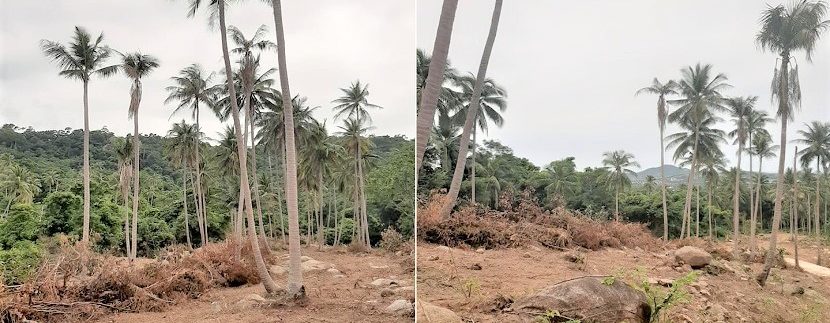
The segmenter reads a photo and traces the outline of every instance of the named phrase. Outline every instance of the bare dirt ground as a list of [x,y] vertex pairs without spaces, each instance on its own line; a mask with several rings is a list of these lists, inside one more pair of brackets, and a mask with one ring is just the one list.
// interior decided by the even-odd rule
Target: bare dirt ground
[[[499,298],[518,299],[551,284],[564,280],[589,275],[613,275],[641,270],[651,279],[674,279],[685,275],[688,269],[675,269],[668,263],[670,248],[648,251],[637,248],[610,249],[584,251],[584,264],[573,263],[563,256],[570,252],[535,246],[517,248],[482,250],[451,248],[418,241],[418,298],[451,309],[468,322],[521,321],[513,314],[497,310],[494,301]],[[690,295],[687,301],[676,305],[667,312],[667,318],[672,322],[826,322],[830,315],[830,278],[817,276],[791,268],[773,270],[766,287],[759,286],[753,279],[763,265],[759,263],[745,264],[737,261],[727,261],[731,266],[739,269],[737,273],[723,273],[719,275],[703,274],[688,288]],[[800,259],[815,263],[816,247],[814,243],[801,241],[799,245]],[[785,257],[790,257],[792,245],[789,237],[779,236],[779,247],[787,250]],[[764,247],[768,241],[761,238],[758,245]],[[722,243],[722,247],[729,248],[731,243]]]
[[[304,273],[304,281],[308,297],[307,302],[303,305],[264,305],[260,303],[245,301],[253,294],[264,295],[264,289],[261,284],[231,288],[219,288],[210,290],[197,299],[185,301],[167,308],[161,312],[121,313],[103,317],[95,322],[174,322],[178,323],[193,322],[412,322],[413,318],[386,313],[384,309],[397,299],[414,300],[413,275],[406,261],[412,257],[408,254],[398,255],[381,251],[374,251],[370,253],[353,253],[341,248],[330,248],[319,251],[313,247],[304,247],[303,255],[322,262],[331,264],[342,273],[343,278],[323,270]],[[370,284],[378,278],[398,280],[401,286],[395,289],[394,295],[381,296],[382,288]],[[278,284],[286,284],[286,274],[274,276]]]

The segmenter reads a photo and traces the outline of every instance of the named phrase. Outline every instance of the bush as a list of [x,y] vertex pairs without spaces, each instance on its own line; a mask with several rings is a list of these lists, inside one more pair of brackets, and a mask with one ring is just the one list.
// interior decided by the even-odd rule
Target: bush
[[30,241],[20,241],[8,250],[0,250],[0,267],[2,275],[0,283],[8,285],[14,285],[24,283],[37,269],[43,256],[43,249],[38,245]]
[[380,247],[386,250],[391,252],[398,251],[406,242],[402,234],[398,233],[395,229],[390,226],[385,230],[381,234]]
[[35,241],[40,233],[40,217],[31,204],[16,204],[10,208],[8,216],[4,219],[0,220],[0,249],[7,249],[12,248],[18,241]]

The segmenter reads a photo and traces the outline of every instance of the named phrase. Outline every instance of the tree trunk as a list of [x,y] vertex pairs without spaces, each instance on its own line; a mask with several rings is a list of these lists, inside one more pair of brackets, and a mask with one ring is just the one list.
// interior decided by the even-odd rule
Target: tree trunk
[[[794,177],[792,203],[791,202],[792,211],[792,215],[796,224],[799,220],[798,213],[798,178],[797,164],[796,160],[798,155],[798,147],[795,147],[795,152],[793,160],[793,171]],[[800,268],[799,260],[799,256],[798,239],[799,230],[798,226],[796,226],[793,237],[794,243],[794,250],[795,264],[796,268]]]
[[700,229],[700,184],[697,184],[696,189],[696,228],[695,232],[696,232],[695,236],[699,238],[700,237],[699,233]]
[[[486,73],[497,32],[503,0],[496,0],[491,20],[489,32],[477,74],[476,81],[467,111],[463,130],[460,141],[457,161],[449,190],[444,202],[441,212],[442,217],[448,217],[450,213],[455,205],[460,188],[465,166],[467,153],[469,149],[470,137],[475,126],[475,121],[480,105],[480,97],[486,76]],[[432,125],[430,119],[430,128]]]
[[750,238],[750,249],[751,255],[755,256],[754,255],[757,249],[756,239],[756,235],[758,215],[764,216],[760,209],[761,204],[760,203],[761,198],[760,194],[762,170],[763,157],[759,156],[759,168],[758,175],[757,184],[755,188],[755,198],[754,200],[755,206],[752,211],[751,221]]
[[318,214],[318,241],[319,243],[318,250],[322,250],[322,245],[325,244],[324,236],[324,232],[325,228],[323,221],[323,206],[325,199],[323,193],[323,179],[322,168],[318,172],[318,193],[319,197]]
[[615,193],[615,221],[618,222],[619,222],[619,196],[620,190],[618,186]]
[[661,182],[662,196],[663,218],[663,240],[668,242],[668,232],[669,228],[668,223],[667,193],[667,190],[664,171],[664,153],[665,149],[664,144],[664,131],[662,127],[660,129],[660,144],[661,148],[660,153],[660,170]]
[[[784,168],[786,153],[786,144],[788,115],[780,115],[781,125],[781,129],[779,163],[776,184],[775,203],[773,217],[773,221],[771,227],[770,241],[764,266],[757,278],[758,283],[762,286],[764,286],[774,263],[777,252],[777,237],[781,219],[783,190]],[[786,80],[779,83],[780,85],[779,94],[779,110],[787,111],[788,99],[788,70],[789,52],[782,53],[781,73],[780,80]]]
[[358,160],[358,170],[360,191],[360,195],[361,209],[363,225],[363,234],[365,238],[366,247],[371,249],[371,241],[369,232],[369,228],[367,208],[367,204],[365,192],[364,174],[363,167],[363,162],[362,158]]
[[301,258],[301,253],[299,241],[299,226],[298,222],[296,154],[294,131],[293,108],[289,89],[287,67],[285,53],[285,43],[282,19],[281,4],[280,0],[273,0],[272,4],[276,29],[278,53],[278,65],[285,119],[285,140],[287,165],[286,180],[286,195],[289,218],[289,265],[288,294],[296,298],[305,296],[302,273],[300,266]]
[[817,265],[822,265],[822,257],[823,249],[822,251],[823,239],[821,238],[820,219],[820,186],[821,175],[820,171],[821,167],[821,159],[819,156],[816,161],[816,175],[817,173],[816,182],[815,194],[814,207],[814,230],[815,234],[818,239],[817,248]]
[[137,256],[137,225],[139,201],[140,181],[140,144],[138,127],[139,119],[138,106],[133,113],[134,129],[133,143],[134,165],[134,172],[133,176],[134,180],[132,207],[132,224],[131,235],[132,243],[131,247],[132,255],[130,259],[135,259]]
[[192,245],[191,240],[189,228],[189,219],[187,197],[187,176],[188,172],[186,168],[183,171],[183,192],[182,196],[183,200],[182,199],[183,204],[185,219],[185,225],[186,241],[189,249],[192,249]]
[[89,112],[88,101],[88,81],[84,81],[83,84],[84,123],[83,146],[83,220],[82,237],[81,241],[84,248],[89,248],[90,222],[90,207],[91,203],[90,196],[90,175],[89,150],[90,146],[89,139],[90,136],[88,110]]
[[695,134],[695,143],[693,151],[692,160],[689,176],[687,180],[687,190],[685,199],[684,210],[682,221],[681,232],[681,238],[687,237],[686,232],[691,230],[687,226],[687,222],[690,218],[691,206],[692,181],[695,176],[697,153],[698,144],[698,140],[699,136],[697,132]]
[[199,201],[196,184],[197,186],[196,181],[192,180],[191,179],[191,183],[194,194],[193,195],[193,199],[195,204],[197,216],[197,223],[200,235],[200,244],[204,247],[205,235],[203,223],[204,220],[201,215],[202,211],[201,210],[201,205]]
[[252,250],[256,264],[257,272],[260,277],[267,292],[271,294],[278,292],[279,288],[270,276],[269,272],[261,253],[254,226],[254,222],[250,188],[248,181],[247,160],[246,146],[242,136],[242,128],[239,117],[239,109],[237,103],[237,98],[233,84],[232,78],[233,72],[232,72],[228,50],[225,20],[225,0],[218,0],[218,5],[220,29],[223,57],[226,76],[226,82],[230,99],[231,109],[233,116],[239,161],[241,184],[241,189],[244,193],[243,198],[245,202],[248,224],[248,234],[250,238]]
[[708,206],[708,236],[709,240],[712,240],[713,236],[712,235],[712,228],[713,224],[712,219],[712,187],[711,182],[707,190],[708,200],[707,202]]
[[255,117],[253,107],[250,106],[250,101],[251,89],[249,88],[245,99],[249,116],[248,119],[250,128],[251,154],[252,159],[251,163],[253,182],[253,193],[256,204],[256,211],[258,215],[259,229],[259,233],[262,239],[266,252],[270,253],[270,247],[266,238],[264,228],[263,215],[261,205],[261,199],[260,192],[258,187],[257,158],[255,134]]
[[[130,224],[130,218],[131,214],[129,212],[125,218],[124,226],[125,246],[125,252],[128,259],[132,256],[131,241],[132,243],[130,232],[131,227]],[[123,206],[125,210],[129,210],[129,185],[126,192],[122,190]],[[131,181],[128,177],[124,180]]]
[[444,75],[452,32],[453,26],[458,0],[444,0],[437,30],[431,59],[425,86],[422,90],[417,115],[416,156],[416,175],[422,165],[423,157],[429,137],[432,131],[434,122],[434,113],[443,88]]
[[472,138],[471,161],[471,201],[474,206],[476,202],[476,143],[477,125],[475,121],[472,130]]
[[195,103],[197,134],[197,139],[194,158],[196,179],[195,191],[194,193],[196,202],[198,207],[197,210],[197,217],[202,219],[198,224],[200,225],[201,245],[204,246],[207,242],[209,240],[208,235],[207,215],[205,199],[201,188],[202,184],[201,175],[201,155],[199,151],[201,143],[200,112],[197,99]]
[[[741,160],[743,148],[743,143],[739,139],[738,147],[736,171],[736,176],[734,185],[733,198],[733,238],[734,242],[733,247],[733,255],[737,256],[739,252],[740,227],[740,190],[741,168]],[[739,129],[739,137],[743,129]]]

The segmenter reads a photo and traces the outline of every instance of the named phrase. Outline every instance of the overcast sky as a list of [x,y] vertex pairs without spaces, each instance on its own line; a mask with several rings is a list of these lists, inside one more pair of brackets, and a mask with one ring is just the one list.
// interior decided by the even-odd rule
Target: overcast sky
[[[23,1],[0,0],[0,120],[0,124],[10,123],[42,129],[83,128],[81,82],[60,78],[57,67],[40,52],[39,41],[43,39],[69,43],[75,25],[83,26],[96,35],[103,31],[106,44],[123,52],[139,50],[159,58],[162,65],[145,80],[140,111],[140,132],[165,134],[173,123],[190,116],[184,112],[168,120],[175,104],[164,105],[165,87],[171,84],[169,78],[188,65],[197,63],[212,71],[219,71],[223,66],[218,28],[208,28],[206,11],[191,19],[186,18],[187,1],[150,0],[140,1],[99,1],[91,0]],[[376,134],[401,134],[414,138],[414,81],[415,1],[357,0],[283,1],[283,10],[291,93],[307,96],[309,105],[322,107],[315,112],[318,119],[327,119],[328,132],[336,132],[341,122],[332,120],[331,101],[340,96],[340,90],[356,80],[370,84],[370,102],[382,106],[383,110],[372,112]],[[125,76],[120,75],[109,79],[94,79],[90,85],[90,129],[106,128],[120,135],[132,131],[132,122],[127,119],[130,83]],[[244,1],[230,6],[226,24],[237,26],[248,37],[262,24],[268,27],[268,39],[275,41],[272,9],[259,1]],[[213,116],[202,114],[204,134],[215,139],[222,125]],[[276,54],[264,54],[262,60],[267,67],[276,67]]]
[[[619,149],[633,153],[643,168],[659,166],[659,138],[656,120],[656,98],[651,96],[633,96],[636,90],[650,84],[654,76],[663,81],[680,78],[680,68],[700,62],[712,64],[716,72],[725,73],[734,87],[725,93],[731,96],[759,95],[757,107],[774,114],[770,100],[769,88],[776,54],[760,52],[753,41],[759,27],[760,12],[766,8],[764,1],[719,1],[705,0],[665,1],[505,1],[487,75],[505,87],[510,95],[503,129],[492,128],[489,138],[496,139],[513,148],[515,153],[541,166],[555,160],[574,155],[578,167],[600,166],[602,152]],[[458,5],[449,54],[450,62],[462,72],[475,72],[479,64],[491,17],[494,1],[462,1]],[[803,53],[797,53],[803,97],[803,105],[789,131],[789,138],[796,137],[794,128],[803,129],[803,122],[815,120],[830,121],[830,31],[820,42],[811,64],[805,61]],[[442,0],[418,0],[418,46],[431,54],[441,8]],[[728,146],[723,149],[734,166],[736,147]],[[780,122],[768,127],[778,143]],[[777,171],[777,162],[765,162],[764,171]],[[667,133],[678,132],[677,126],[668,126]],[[748,167],[747,158],[742,158],[743,170]],[[772,0],[770,4],[776,5],[782,1]],[[792,146],[788,145],[788,154],[792,154]]]

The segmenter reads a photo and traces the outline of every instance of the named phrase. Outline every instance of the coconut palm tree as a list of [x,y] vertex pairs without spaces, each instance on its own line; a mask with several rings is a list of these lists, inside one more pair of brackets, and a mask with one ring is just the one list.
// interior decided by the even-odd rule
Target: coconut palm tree
[[26,168],[16,164],[12,164],[7,171],[0,173],[0,188],[9,194],[9,201],[3,216],[7,216],[12,203],[27,204],[32,204],[35,195],[41,191],[36,176]]
[[724,158],[722,153],[720,154],[708,154],[701,162],[702,167],[701,171],[701,175],[705,181],[707,193],[707,208],[708,214],[707,218],[708,222],[708,239],[713,239],[713,234],[712,227],[713,229],[712,209],[713,211],[712,200],[713,193],[718,184],[721,173],[726,172],[726,167]]
[[[479,114],[481,99],[486,78],[486,73],[498,28],[500,16],[503,0],[496,0],[491,20],[490,27],[483,54],[481,58],[480,63],[472,93],[469,100],[472,107],[466,110],[464,126],[459,144],[459,156],[456,163],[450,187],[441,210],[441,215],[446,218],[454,208],[460,188],[464,172],[471,134],[474,129],[476,120]],[[432,112],[429,117],[432,118]],[[420,157],[418,163],[420,166]]]
[[[824,1],[812,1],[802,0],[793,3],[788,6],[781,5],[769,7],[761,13],[761,29],[756,36],[756,42],[762,50],[772,52],[780,56],[780,66],[777,62],[771,88],[773,100],[778,99],[777,117],[781,120],[781,132],[778,174],[778,178],[783,178],[786,150],[787,124],[794,118],[794,108],[800,105],[801,97],[797,65],[790,67],[793,52],[804,51],[807,61],[811,61],[811,55],[822,33],[830,27],[830,20],[823,20],[828,7]],[[760,285],[764,286],[772,268],[777,250],[777,241],[778,227],[781,221],[783,190],[782,181],[777,181],[775,203],[771,236],[765,264],[757,279]]]
[[72,79],[80,80],[83,84],[84,123],[83,156],[83,184],[84,188],[83,225],[81,243],[87,245],[89,241],[90,219],[90,175],[89,152],[89,121],[88,86],[92,76],[107,77],[115,74],[118,70],[118,65],[103,66],[111,55],[111,50],[103,44],[103,32],[95,40],[84,28],[76,26],[74,32],[73,40],[67,47],[57,42],[46,40],[41,40],[41,50],[60,67],[59,75]]
[[[750,176],[753,169],[753,157],[754,155],[752,146],[754,143],[754,137],[763,136],[770,137],[770,135],[766,128],[766,124],[772,121],[765,111],[753,110],[750,114],[747,120],[747,131],[749,147],[747,148],[749,157],[749,162]],[[750,181],[749,189],[750,191],[750,210],[751,218],[756,216],[756,205],[755,196],[752,181]]]
[[[260,250],[255,228],[251,197],[250,187],[248,179],[247,160],[247,154],[245,150],[245,141],[242,136],[242,127],[239,118],[239,108],[237,102],[236,93],[232,79],[232,71],[229,54],[227,38],[227,32],[225,20],[225,0],[205,0],[210,11],[210,18],[218,18],[225,74],[226,76],[226,85],[230,94],[234,128],[238,146],[237,148],[240,161],[239,165],[240,171],[240,189],[242,193],[245,206],[248,223],[248,234],[255,260],[258,276],[263,280],[263,285],[268,293],[276,293],[279,289],[270,275]],[[189,0],[189,7],[188,16],[192,18],[204,0]]]
[[139,120],[138,115],[140,103],[142,96],[142,78],[146,76],[159,66],[158,59],[150,55],[143,54],[139,52],[122,54],[122,63],[119,68],[132,82],[130,94],[131,98],[128,110],[128,117],[133,118],[134,128],[132,142],[132,147],[134,159],[133,164],[134,169],[133,174],[133,190],[132,221],[131,236],[132,242],[130,260],[135,259],[137,250],[137,224],[139,200],[140,182],[140,162],[139,157],[140,153],[139,126]]
[[354,199],[354,209],[355,222],[359,225],[359,229],[357,233],[357,241],[364,244],[368,247],[372,246],[369,238],[368,223],[368,216],[366,210],[366,205],[364,181],[365,158],[372,147],[372,142],[366,138],[366,133],[374,128],[358,120],[350,118],[345,120],[343,125],[339,127],[341,131],[337,133],[343,137],[345,149],[351,159],[354,175],[354,183],[352,192]]
[[[826,171],[827,164],[830,159],[830,122],[824,122],[814,121],[809,124],[804,124],[808,129],[796,131],[802,137],[794,141],[806,145],[801,152],[801,161],[805,168],[809,164],[815,161],[817,174],[824,166]],[[821,176],[816,176],[815,182],[814,219],[814,229],[816,236],[820,236],[820,226]],[[817,264],[821,265],[822,261],[822,256],[821,243],[819,243],[819,248]]]
[[678,120],[681,126],[685,131],[673,134],[666,137],[669,141],[667,148],[676,148],[672,158],[676,161],[681,160],[687,160],[690,170],[690,174],[687,180],[687,189],[686,202],[684,210],[683,223],[681,227],[681,237],[690,235],[690,226],[685,224],[691,223],[691,191],[689,191],[693,186],[693,179],[697,178],[695,174],[699,166],[698,160],[700,156],[709,155],[714,156],[720,151],[719,144],[724,142],[725,133],[721,130],[713,128],[721,119],[713,115],[709,115],[700,121],[690,118]]
[[[173,165],[182,169],[182,175],[183,205],[185,216],[185,227],[187,242],[190,248],[191,242],[189,226],[189,220],[187,196],[187,180],[188,174],[191,174],[191,168],[195,168],[198,156],[195,152],[201,143],[200,139],[202,136],[197,125],[193,124],[188,124],[183,120],[179,123],[174,123],[172,128],[167,132],[167,140],[166,151]],[[200,218],[200,232],[202,241],[204,241],[205,237]]]
[[433,130],[431,141],[433,145],[440,155],[441,168],[446,172],[448,177],[451,176],[450,171],[450,165],[454,165],[457,157],[458,142],[460,137],[461,127],[454,121],[452,116],[443,111],[439,110],[436,124]]
[[639,168],[640,166],[634,159],[634,155],[621,150],[609,152],[603,153],[603,158],[602,162],[604,166],[610,169],[605,178],[606,183],[615,190],[615,221],[619,221],[619,194],[625,187],[629,187],[631,185],[631,181],[628,175],[634,175],[636,174],[632,168]]
[[434,114],[440,96],[442,92],[449,48],[458,0],[444,0],[437,30],[428,72],[423,90],[419,93],[419,98],[417,114],[416,155],[416,174],[421,168],[423,157],[431,131],[434,120]]
[[749,136],[748,125],[748,120],[752,113],[755,104],[758,98],[757,96],[752,96],[748,97],[734,97],[726,100],[728,112],[732,119],[734,129],[727,134],[731,137],[736,139],[733,144],[738,144],[737,155],[736,174],[733,193],[733,238],[735,242],[735,246],[732,251],[736,256],[738,252],[737,245],[739,241],[740,233],[740,227],[739,223],[740,217],[740,194],[741,172],[741,158],[744,151],[744,147],[747,142]]
[[[437,101],[436,109],[440,112],[449,113],[458,106],[458,102],[460,98],[459,92],[455,87],[460,77],[457,71],[452,66],[448,59],[443,70],[444,74],[440,91]],[[421,49],[417,49],[416,54],[416,104],[420,107],[422,92],[426,86],[431,61],[431,57]]]
[[297,165],[294,133],[293,106],[289,89],[287,67],[285,51],[285,42],[282,17],[281,0],[272,0],[273,11],[278,50],[278,65],[280,77],[282,105],[284,110],[285,145],[286,149],[286,197],[289,220],[289,276],[287,289],[289,294],[295,298],[305,298],[305,292],[302,279],[302,272],[300,266],[301,256],[299,236],[298,208],[297,197]]
[[350,118],[362,122],[371,123],[371,117],[367,108],[371,108],[382,109],[382,107],[368,102],[369,91],[368,90],[368,84],[362,85],[358,79],[346,88],[341,88],[342,96],[331,102],[337,104],[337,105],[332,108],[335,112],[335,119]]
[[[679,124],[696,136],[700,134],[704,123],[717,111],[725,110],[724,103],[724,98],[721,91],[731,86],[726,83],[727,77],[723,74],[712,75],[712,66],[708,64],[702,65],[698,63],[694,67],[689,66],[681,70],[682,77],[678,82],[678,92],[681,98],[668,101],[669,103],[677,106],[676,110],[668,115],[668,120]],[[691,210],[692,190],[691,180],[695,177],[695,171],[697,167],[698,144],[699,140],[694,138],[690,147],[692,170],[689,175],[684,210],[684,219],[690,219]],[[677,153],[674,158],[677,159]]]
[[[216,97],[222,86],[210,85],[214,74],[204,72],[199,64],[193,64],[180,71],[178,75],[171,78],[174,84],[165,88],[169,93],[164,103],[178,102],[178,105],[170,116],[184,110],[190,110],[194,119],[197,134],[201,134],[200,119],[200,111],[203,106],[212,109],[216,103]],[[195,168],[195,179],[194,184],[196,189],[195,193],[197,217],[203,246],[207,241],[207,233],[206,204],[205,197],[202,187],[201,169],[202,159],[200,148],[202,139],[200,135],[194,148],[192,164]]]
[[[488,131],[488,124],[491,123],[498,127],[503,127],[504,120],[501,114],[506,110],[507,106],[506,98],[507,94],[506,90],[489,78],[485,80],[479,98],[479,107],[475,117],[475,125],[472,130],[471,163],[472,162],[470,179],[471,183],[471,201],[475,204],[476,190],[476,139],[477,129],[481,129],[486,135]],[[463,117],[467,115],[467,110],[475,106],[470,104],[470,100],[474,92],[476,78],[471,74],[458,78],[457,84],[461,87],[461,91],[460,95],[465,101],[461,102],[460,107],[454,116],[457,122],[463,125],[464,121]]]
[[[123,206],[125,210],[129,210],[128,203],[134,168],[132,166],[133,157],[132,146],[132,140],[117,138],[113,140],[113,146],[116,157],[118,173],[118,192],[122,200]],[[130,214],[125,217],[124,226],[125,248],[127,258],[132,255],[130,232]]]
[[752,149],[751,153],[758,157],[759,166],[757,176],[757,181],[755,189],[755,197],[754,202],[755,204],[754,211],[751,216],[750,237],[750,251],[753,255],[756,249],[755,236],[756,225],[758,213],[763,217],[763,213],[760,207],[762,181],[763,177],[762,170],[763,160],[766,158],[772,158],[776,156],[775,151],[778,147],[778,145],[772,145],[772,140],[769,133],[759,133],[753,138],[752,145]]
[[657,95],[657,117],[660,140],[660,171],[662,196],[663,218],[663,237],[664,241],[668,241],[668,218],[667,193],[664,170],[664,155],[665,151],[664,138],[664,133],[668,114],[666,96],[677,94],[677,84],[671,80],[665,83],[660,82],[656,77],[652,82],[651,86],[639,89],[635,94],[636,95],[643,93]]

